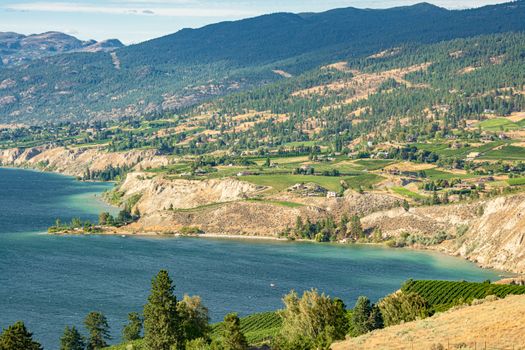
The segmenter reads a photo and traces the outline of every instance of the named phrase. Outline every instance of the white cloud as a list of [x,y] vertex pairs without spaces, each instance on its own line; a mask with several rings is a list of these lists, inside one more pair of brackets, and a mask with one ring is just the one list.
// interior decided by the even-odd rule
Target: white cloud
[[150,6],[146,7],[140,6],[114,6],[94,5],[86,3],[82,4],[67,2],[39,2],[37,3],[29,3],[9,4],[2,7],[5,9],[19,11],[54,12],[69,13],[91,13],[121,15],[151,15],[171,17],[245,17],[257,14],[251,11],[227,8],[199,7],[172,7]]

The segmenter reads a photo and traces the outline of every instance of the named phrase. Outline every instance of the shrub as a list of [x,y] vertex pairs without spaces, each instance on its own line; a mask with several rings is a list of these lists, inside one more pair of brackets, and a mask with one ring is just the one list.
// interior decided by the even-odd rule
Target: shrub
[[282,329],[275,342],[274,348],[279,349],[287,349],[291,348],[296,349],[327,348],[333,341],[344,339],[346,333],[348,329],[348,323],[344,303],[338,299],[332,299],[328,296],[324,294],[320,294],[314,289],[309,291],[305,291],[300,299],[295,291],[293,291],[284,297],[283,301],[285,305],[285,309],[281,313],[283,324]]
[[378,304],[385,326],[390,326],[398,324],[428,317],[430,314],[428,303],[420,296],[416,293],[409,293],[399,292],[390,295],[381,300]]
[[197,227],[193,226],[184,226],[178,231],[183,235],[194,235],[203,234],[204,232],[204,231]]

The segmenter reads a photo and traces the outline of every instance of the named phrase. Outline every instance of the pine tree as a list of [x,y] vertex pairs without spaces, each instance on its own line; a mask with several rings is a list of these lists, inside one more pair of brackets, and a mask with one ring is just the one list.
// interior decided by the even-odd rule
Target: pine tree
[[349,233],[351,237],[355,240],[357,240],[364,237],[364,233],[359,216],[353,215],[350,221]]
[[89,336],[87,346],[87,350],[96,350],[101,349],[108,346],[106,341],[111,339],[110,335],[109,326],[108,322],[106,318],[102,313],[98,312],[90,312],[86,317],[84,321],[85,326],[89,333]]
[[128,324],[123,328],[122,335],[124,342],[128,342],[139,339],[141,335],[143,324],[142,319],[138,313],[133,312],[128,314]]
[[99,215],[98,221],[99,225],[104,225],[108,224],[109,219],[110,215],[108,212],[101,212]]
[[177,308],[180,319],[182,332],[186,341],[202,338],[206,339],[208,337],[209,327],[209,311],[202,303],[200,296],[192,296],[184,295],[183,299],[177,303]]
[[351,332],[350,332],[352,336],[358,336],[369,332],[375,329],[382,328],[383,326],[383,322],[381,314],[379,308],[375,305],[371,305],[370,300],[366,297],[360,296],[357,301],[353,310],[351,320]]
[[248,348],[248,344],[244,334],[242,333],[240,325],[240,320],[237,314],[232,313],[225,315],[224,321],[223,346],[224,350],[245,350]]
[[63,335],[60,340],[60,350],[85,350],[85,343],[83,338],[75,327],[66,327],[64,331]]
[[29,332],[25,326],[24,323],[19,321],[5,329],[0,335],[0,349],[3,350],[43,350],[40,344],[32,339],[32,333]]
[[174,294],[174,287],[167,270],[161,270],[152,281],[152,286],[150,295],[148,301],[144,308],[144,322],[145,342],[147,349],[154,350],[168,350],[175,345],[180,349],[184,347],[184,340],[181,333],[179,316],[177,310],[177,300]]

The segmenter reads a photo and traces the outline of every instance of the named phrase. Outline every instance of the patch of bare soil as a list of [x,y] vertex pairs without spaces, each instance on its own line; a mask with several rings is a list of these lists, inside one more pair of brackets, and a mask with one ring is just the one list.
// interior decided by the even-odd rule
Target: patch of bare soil
[[285,71],[281,70],[273,70],[274,73],[281,76],[285,78],[292,78],[293,76],[293,75]]
[[396,169],[400,171],[408,171],[412,172],[415,171],[427,170],[435,168],[437,166],[430,164],[421,164],[406,162],[399,162],[401,163],[397,163],[384,167],[385,170],[392,170]]
[[380,85],[388,79],[394,79],[399,83],[404,84],[409,87],[425,87],[423,86],[416,86],[405,79],[404,79],[407,74],[417,71],[426,69],[432,63],[426,63],[424,64],[416,65],[409,67],[389,70],[387,71],[372,73],[364,73],[357,71],[353,71],[354,75],[351,79],[339,81],[324,85],[317,86],[295,92],[293,96],[307,97],[313,95],[322,95],[328,92],[337,92],[347,90],[354,90],[355,94],[342,103],[345,104],[349,104],[358,100],[365,99],[370,95],[376,92]]
[[525,119],[525,112],[514,112],[506,119],[508,119],[513,122],[519,122]]
[[344,72],[349,71],[350,71],[350,68],[348,66],[348,62],[342,61],[344,62],[339,62],[322,67],[322,69],[333,69]]

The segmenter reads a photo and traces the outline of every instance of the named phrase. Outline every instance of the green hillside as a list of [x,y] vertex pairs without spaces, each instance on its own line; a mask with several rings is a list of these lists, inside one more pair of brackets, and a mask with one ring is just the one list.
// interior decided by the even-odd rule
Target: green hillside
[[521,31],[525,29],[524,22],[525,5],[522,1],[462,11],[451,11],[425,4],[382,10],[339,9],[317,14],[274,14],[240,21],[221,23],[194,30],[186,29],[172,35],[117,50],[114,56],[108,53],[60,55],[32,62],[21,68],[0,68],[0,81],[8,80],[16,82],[0,92],[0,122],[14,121],[39,122],[49,120],[83,120],[97,118],[115,118],[189,105],[239,89],[245,89],[256,84],[283,79],[271,70],[280,69],[296,75],[318,66],[339,60],[365,57],[383,50],[406,45],[419,45],[484,34]]

